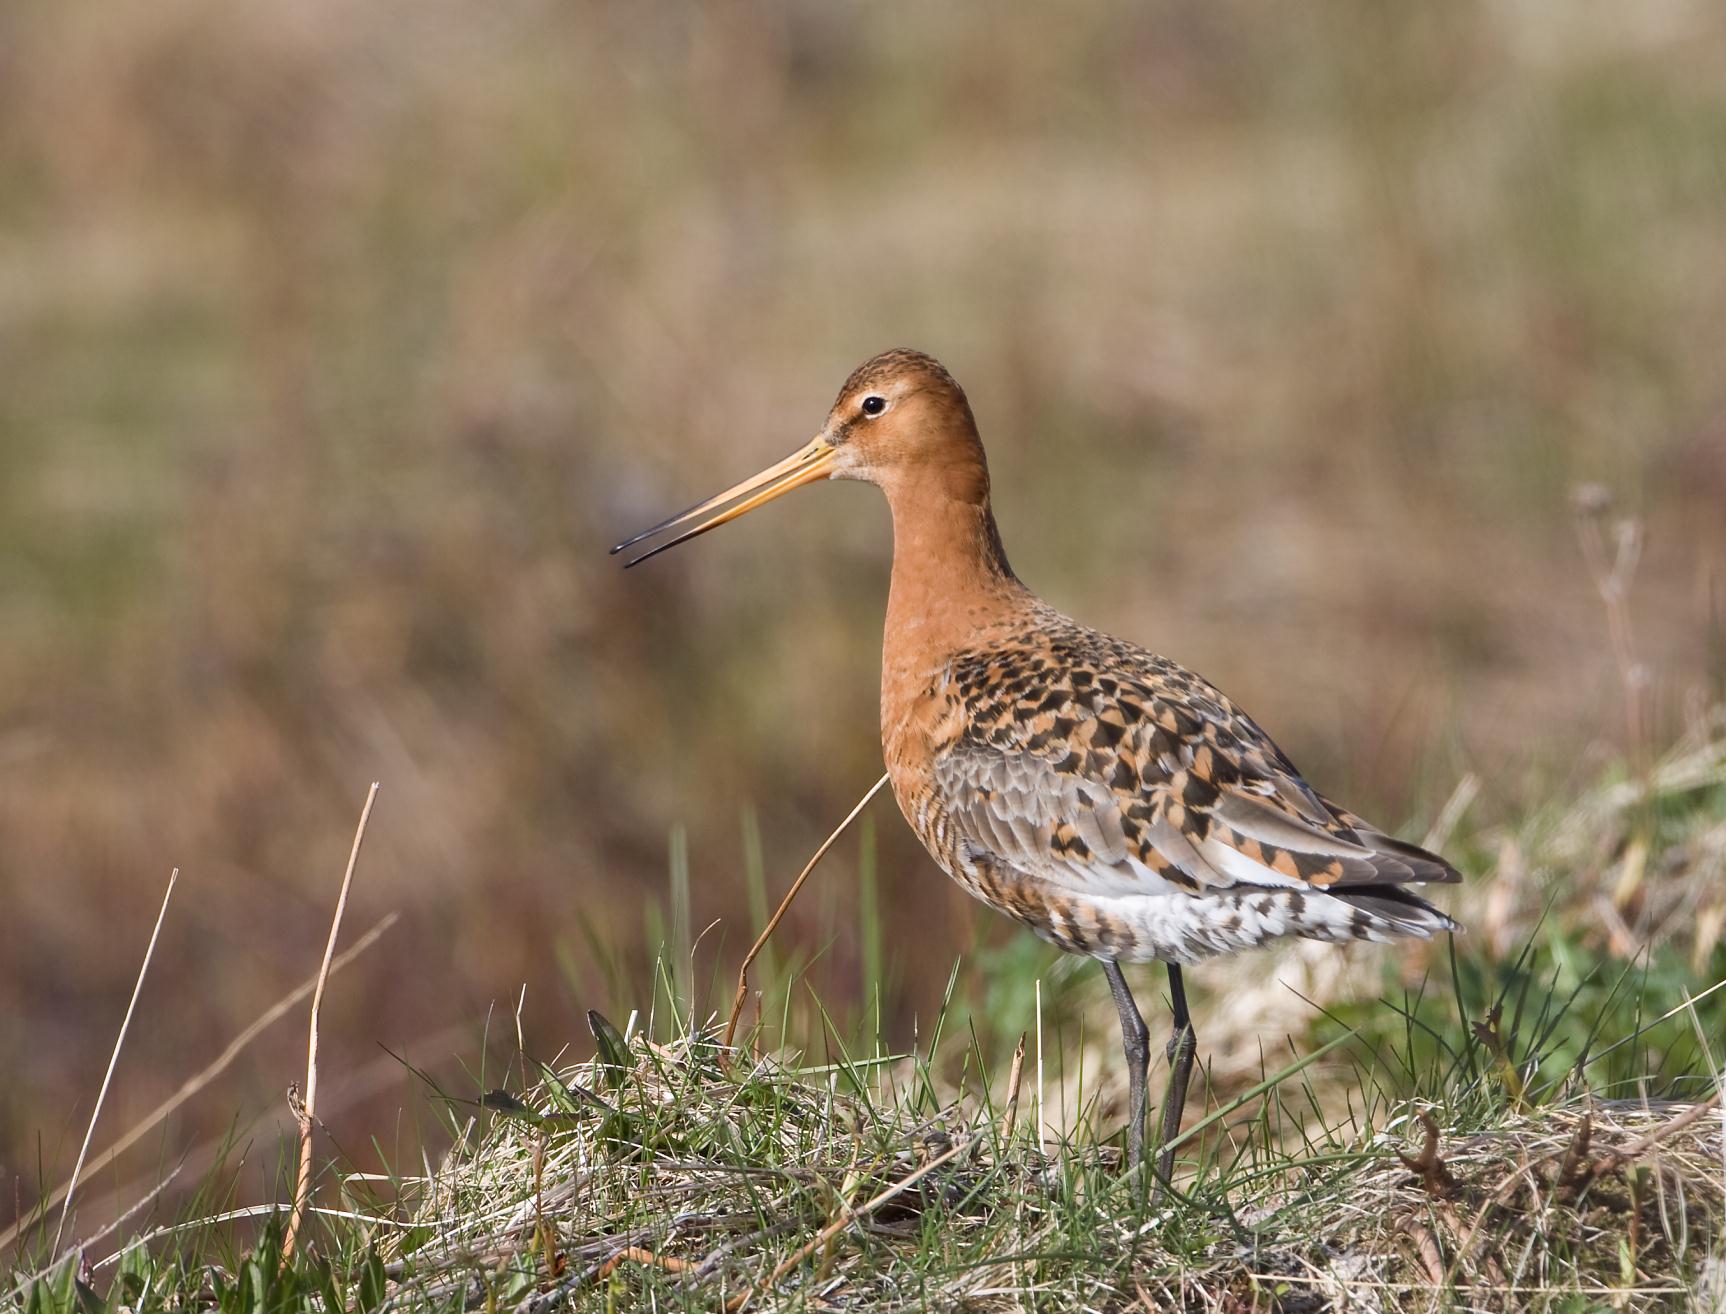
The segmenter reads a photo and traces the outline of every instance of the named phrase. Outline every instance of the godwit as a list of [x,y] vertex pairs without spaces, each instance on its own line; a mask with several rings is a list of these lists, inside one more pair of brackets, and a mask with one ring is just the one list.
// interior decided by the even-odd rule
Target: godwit
[[1291,935],[1330,941],[1429,937],[1456,924],[1407,887],[1460,879],[1444,859],[1387,835],[1314,792],[1264,730],[1207,681],[1165,658],[1083,626],[1037,599],[1011,571],[992,513],[985,453],[966,395],[946,369],[926,354],[900,349],[873,357],[849,376],[817,437],[784,461],[612,548],[613,553],[696,522],[628,563],[632,566],[817,479],[842,478],[874,482],[888,497],[895,531],[882,667],[881,726],[885,761],[900,810],[939,866],[972,894],[1063,949],[1100,960],[1119,1014],[1129,1075],[1129,1164],[1142,1163],[1149,1034],[1120,969],[1122,960],[1167,964],[1173,1020],[1157,1174],[1159,1191],[1168,1182],[1196,1046],[1184,993],[1182,966]]

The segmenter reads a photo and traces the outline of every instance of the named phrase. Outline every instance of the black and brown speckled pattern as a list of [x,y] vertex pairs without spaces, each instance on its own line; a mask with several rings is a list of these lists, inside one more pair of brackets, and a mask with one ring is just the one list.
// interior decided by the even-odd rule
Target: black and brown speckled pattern
[[[1011,622],[990,627],[927,674],[909,709],[899,709],[900,743],[888,742],[888,758],[904,813],[942,867],[978,896],[1069,950],[1104,957],[1161,957],[1189,961],[1282,934],[1359,939],[1387,929],[1429,933],[1450,923],[1401,886],[1458,879],[1443,860],[1383,835],[1316,795],[1264,731],[1210,684],[1163,657],[1081,626],[1026,594]],[[1171,945],[1145,944],[1142,919],[1116,915],[1136,897],[1178,893],[1206,907],[1206,916],[1170,925]]]

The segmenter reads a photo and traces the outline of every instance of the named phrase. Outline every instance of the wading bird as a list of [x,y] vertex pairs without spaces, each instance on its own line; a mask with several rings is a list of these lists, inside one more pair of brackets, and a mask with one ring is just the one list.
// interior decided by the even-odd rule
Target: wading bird
[[1183,987],[1182,967],[1290,935],[1328,941],[1428,938],[1456,924],[1409,888],[1460,879],[1444,859],[1385,834],[1316,793],[1266,733],[1211,684],[1160,655],[1085,627],[1040,601],[1012,573],[992,513],[985,453],[966,395],[947,370],[929,356],[901,348],[870,358],[848,378],[817,437],[783,461],[615,547],[614,554],[670,531],[682,531],[627,563],[632,566],[818,479],[855,479],[880,486],[892,508],[894,550],[882,665],[881,728],[885,761],[900,810],[936,862],[968,891],[1066,951],[1099,959],[1119,1014],[1130,1080],[1128,1150],[1133,1167],[1143,1159],[1149,1033],[1122,975],[1121,962],[1158,960],[1167,965],[1173,1020],[1157,1179],[1167,1184],[1196,1047]]

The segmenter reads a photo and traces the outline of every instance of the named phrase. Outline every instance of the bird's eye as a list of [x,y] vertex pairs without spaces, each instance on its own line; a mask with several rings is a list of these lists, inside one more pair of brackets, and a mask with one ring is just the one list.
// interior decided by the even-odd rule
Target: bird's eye
[[871,417],[879,416],[886,408],[887,404],[886,399],[878,395],[868,395],[862,401],[860,407],[864,415]]

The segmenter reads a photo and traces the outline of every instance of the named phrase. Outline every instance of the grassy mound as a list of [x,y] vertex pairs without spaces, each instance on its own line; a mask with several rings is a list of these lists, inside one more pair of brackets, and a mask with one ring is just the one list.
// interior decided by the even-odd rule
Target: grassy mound
[[[456,1146],[436,1170],[392,1181],[394,1208],[382,1207],[367,1184],[350,1181],[341,1206],[317,1209],[317,1240],[284,1265],[278,1214],[251,1251],[221,1260],[126,1246],[105,1298],[88,1266],[67,1262],[15,1295],[26,1314],[103,1309],[364,1310],[867,1309],[1628,1309],[1713,1308],[1725,1277],[1726,1151],[1718,1095],[1690,1103],[1573,1100],[1446,1125],[1442,1111],[1377,1109],[1336,1127],[1312,1116],[1310,1070],[1338,1048],[1335,1042],[1267,1077],[1184,1132],[1175,1194],[1155,1203],[1110,1143],[1066,1144],[1037,1136],[1030,1079],[1008,1077],[1000,1103],[986,1093],[938,1104],[925,1065],[899,1057],[802,1069],[692,1036],[670,1044],[623,1038],[598,1018],[599,1057],[541,1077],[521,1094],[496,1089],[468,1107]],[[1486,1087],[1451,1094],[1478,1111]]]
[[1027,1122],[981,1098],[928,1111],[919,1096],[893,1093],[896,1077],[921,1090],[914,1064],[796,1070],[767,1059],[728,1066],[721,1048],[696,1038],[666,1047],[646,1042],[545,1079],[524,1101],[495,1093],[493,1116],[432,1177],[406,1184],[417,1197],[406,1226],[378,1239],[390,1302],[410,1308],[974,1308],[1244,1308],[1423,1307],[1444,1296],[1464,1303],[1523,1308],[1574,1299],[1654,1309],[1720,1280],[1724,1124],[1713,1102],[1641,1106],[1581,1101],[1504,1116],[1489,1128],[1445,1129],[1428,1113],[1392,1121],[1383,1130],[1292,1128],[1266,1115],[1267,1103],[1286,1113],[1305,1064],[1293,1065],[1189,1132],[1178,1198],[1154,1205],[1111,1148],[1038,1145]]

